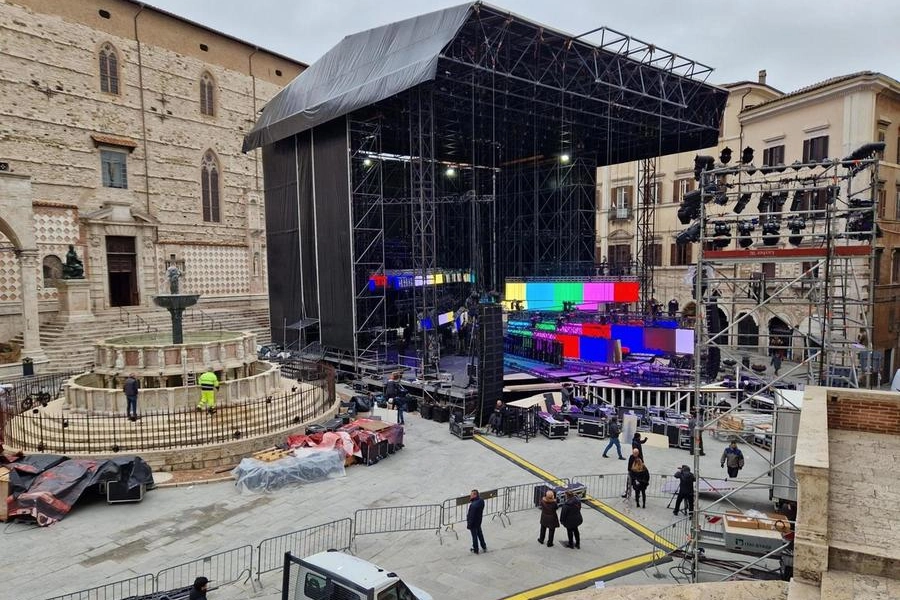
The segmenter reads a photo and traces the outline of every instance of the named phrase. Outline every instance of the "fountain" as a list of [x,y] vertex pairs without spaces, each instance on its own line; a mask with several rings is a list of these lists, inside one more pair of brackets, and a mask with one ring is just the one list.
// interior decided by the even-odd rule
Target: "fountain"
[[153,301],[158,306],[167,309],[170,314],[172,325],[172,344],[183,344],[183,324],[182,319],[184,310],[196,304],[200,296],[196,294],[180,294],[180,280],[182,273],[176,265],[172,264],[166,269],[166,276],[169,282],[170,294],[154,296]]

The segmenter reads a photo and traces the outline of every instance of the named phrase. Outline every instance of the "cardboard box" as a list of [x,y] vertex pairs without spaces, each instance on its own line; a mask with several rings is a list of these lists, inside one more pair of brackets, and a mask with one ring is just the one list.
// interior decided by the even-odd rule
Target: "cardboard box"
[[787,533],[786,532],[790,531],[790,523],[788,518],[784,515],[776,513],[766,513],[767,517],[758,519],[759,524],[757,528],[762,529],[774,530]]
[[736,527],[748,529],[756,529],[760,526],[755,518],[747,517],[740,513],[734,512],[725,512],[725,522],[730,527]]

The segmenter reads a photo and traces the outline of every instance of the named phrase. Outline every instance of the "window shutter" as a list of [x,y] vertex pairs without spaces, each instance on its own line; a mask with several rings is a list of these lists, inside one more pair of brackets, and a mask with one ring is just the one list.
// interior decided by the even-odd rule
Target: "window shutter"
[[806,163],[810,162],[810,144],[811,140],[808,139],[803,141],[802,163]]
[[630,214],[632,208],[633,186],[630,185],[625,187],[625,207]]

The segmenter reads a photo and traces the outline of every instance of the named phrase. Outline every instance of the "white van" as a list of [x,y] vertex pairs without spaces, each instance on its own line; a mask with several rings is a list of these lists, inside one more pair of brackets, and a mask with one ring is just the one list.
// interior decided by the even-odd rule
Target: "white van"
[[337,551],[326,551],[304,558],[290,557],[290,580],[293,593],[287,596],[292,600],[433,600],[432,595],[401,580],[398,575],[357,557]]

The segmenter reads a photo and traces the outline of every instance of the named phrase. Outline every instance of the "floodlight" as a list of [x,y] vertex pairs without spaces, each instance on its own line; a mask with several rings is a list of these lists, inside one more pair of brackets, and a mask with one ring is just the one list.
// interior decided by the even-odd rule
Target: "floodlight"
[[735,205],[734,210],[735,214],[740,214],[745,208],[751,199],[753,195],[750,193],[743,193],[739,198],[739,199]]
[[677,212],[678,219],[682,224],[687,225],[694,219],[699,218],[700,214],[701,190],[693,190],[688,192],[684,195],[682,203]]
[[448,167],[445,171],[445,175],[450,178],[455,177],[457,173],[456,169],[452,167]]
[[725,222],[716,222],[714,225],[714,236],[713,245],[717,248],[725,248],[730,244],[731,238],[731,229],[729,224]]
[[787,200],[788,195],[788,191],[783,191],[776,194],[773,198],[773,212],[781,212]]
[[742,152],[741,159],[742,164],[748,164],[752,163],[754,156],[754,151],[752,147],[747,146]]
[[779,235],[780,225],[776,219],[770,219],[763,224],[762,231],[762,240],[764,245],[768,246],[772,246],[777,244],[779,240]]
[[769,211],[772,205],[773,197],[770,192],[763,192],[760,196],[757,207],[757,212],[762,213],[770,212]]
[[564,164],[566,164],[570,162],[570,155],[568,154],[561,154],[560,157],[560,162]]
[[755,230],[755,226],[753,222],[749,220],[740,220],[737,225],[738,235],[738,244],[743,248],[748,248],[753,244],[753,240],[750,234]]
[[373,162],[372,159],[367,157],[363,160],[363,164],[365,167],[369,167],[372,166]]
[[688,228],[680,233],[676,237],[676,244],[683,245],[699,241],[701,227],[699,222],[696,222]]
[[721,150],[720,155],[720,160],[723,165],[727,165],[731,161],[732,157],[732,150],[727,146]]
[[803,198],[804,192],[798,189],[794,191],[793,198],[790,207],[790,211],[793,212],[799,211],[802,205]]
[[806,226],[805,219],[800,216],[791,216],[788,220],[787,225],[792,234],[788,238],[789,243],[795,246],[799,246],[802,241],[802,236],[800,233]]
[[842,164],[844,167],[849,166],[849,162],[867,159],[878,153],[883,153],[886,145],[883,141],[881,142],[873,142],[865,144],[856,149],[849,155],[843,159]]
[[694,176],[695,180],[700,181],[701,173],[704,171],[712,170],[715,166],[715,161],[714,157],[706,155],[696,155],[694,159]]

